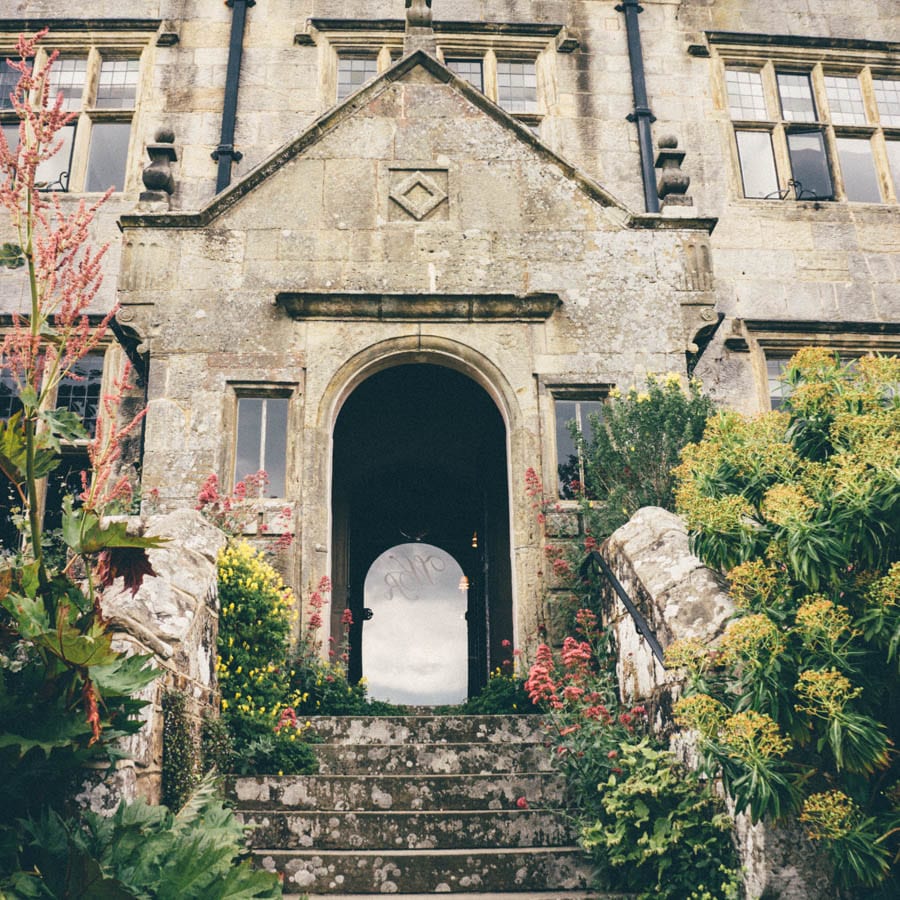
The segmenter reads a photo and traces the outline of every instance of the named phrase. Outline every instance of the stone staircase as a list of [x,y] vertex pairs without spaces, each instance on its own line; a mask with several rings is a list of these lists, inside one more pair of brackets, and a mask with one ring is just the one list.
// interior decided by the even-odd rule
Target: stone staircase
[[575,842],[565,811],[562,779],[552,771],[537,716],[445,716],[418,715],[405,717],[312,719],[313,727],[322,743],[315,745],[321,768],[316,776],[238,777],[228,787],[244,822],[254,827],[250,845],[260,865],[284,874],[285,893],[349,898],[397,893],[411,897],[443,893],[466,895],[467,900],[492,897],[581,898],[602,896],[589,892],[590,868]]

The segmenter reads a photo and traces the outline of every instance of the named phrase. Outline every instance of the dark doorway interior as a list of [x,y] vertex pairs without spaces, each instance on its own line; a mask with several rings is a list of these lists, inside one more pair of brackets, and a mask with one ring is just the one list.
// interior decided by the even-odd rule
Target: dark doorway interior
[[[501,642],[512,639],[512,605],[505,425],[493,401],[474,381],[452,369],[426,364],[404,364],[378,372],[361,384],[347,400],[336,422],[334,437],[333,505],[334,551],[332,633],[340,633],[339,618],[346,605],[353,611],[350,654],[350,680],[362,677],[361,650],[365,635],[363,587],[368,570],[379,554],[400,543],[419,540],[445,550],[460,563],[469,581],[468,603],[469,695],[476,693],[487,680],[489,670],[510,655]],[[408,636],[397,635],[396,652],[402,655]]]

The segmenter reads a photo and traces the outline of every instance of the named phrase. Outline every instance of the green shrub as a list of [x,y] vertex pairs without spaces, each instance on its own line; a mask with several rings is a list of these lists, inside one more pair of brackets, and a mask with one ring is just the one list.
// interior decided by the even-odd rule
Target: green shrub
[[524,686],[525,679],[512,672],[499,667],[490,673],[488,682],[479,693],[467,700],[458,708],[460,713],[467,715],[510,715],[534,713],[538,711],[528,696]]
[[731,842],[732,821],[707,785],[700,782],[696,773],[678,764],[670,752],[654,747],[646,736],[638,742],[621,742],[615,758],[616,768],[597,788],[596,820],[582,830],[582,842],[599,864],[600,875],[619,889],[640,891],[642,897],[652,898],[737,900],[741,883]]
[[219,774],[229,773],[233,771],[234,752],[230,734],[226,725],[221,716],[207,709],[204,713],[201,721],[200,744],[200,766],[203,773],[214,771]]
[[721,803],[696,773],[686,770],[650,736],[645,707],[623,708],[619,702],[614,673],[610,670],[607,638],[598,628],[595,614],[586,608],[576,614],[578,634],[566,638],[558,656],[545,643],[539,646],[525,686],[531,698],[546,710],[557,762],[566,774],[568,790],[581,827],[582,844],[591,854],[603,888],[640,892],[640,896],[660,900],[687,900],[692,897],[708,900],[732,900],[737,897],[738,871],[731,835],[731,822]]
[[701,438],[707,420],[714,410],[711,400],[700,392],[699,382],[691,380],[686,393],[679,375],[670,374],[660,377],[648,376],[645,391],[633,389],[624,394],[613,390],[600,415],[591,416],[590,437],[573,431],[583,456],[585,471],[585,490],[588,530],[597,540],[602,540],[627,521],[642,506],[659,506],[671,510],[675,508],[675,480],[672,474],[684,446]]
[[808,348],[795,356],[784,375],[792,390],[781,411],[750,419],[726,412],[711,420],[704,441],[685,449],[679,473],[678,508],[690,526],[694,547],[704,561],[727,572],[738,612],[712,658],[702,646],[670,646],[670,664],[687,669],[689,691],[676,708],[679,722],[698,731],[709,767],[718,768],[738,807],[757,819],[798,813],[810,836],[829,852],[839,885],[871,897],[900,894],[895,861],[900,850],[900,772],[895,749],[900,738],[900,395],[900,358],[865,357],[846,367],[829,351]]
[[291,625],[296,616],[295,597],[262,554],[245,542],[229,542],[219,557],[219,599],[220,609],[217,670],[221,695],[222,714],[237,750],[264,734],[272,732],[284,707],[289,705],[287,656]]
[[187,697],[180,691],[167,691],[162,698],[163,730],[163,747],[161,783],[162,804],[175,812],[179,810],[193,791],[197,781],[198,752],[187,711]]
[[24,857],[33,869],[17,873],[12,884],[13,897],[56,898],[108,898],[112,900],[147,897],[156,900],[246,900],[281,897],[277,875],[252,868],[244,857],[245,829],[216,796],[215,781],[207,776],[175,815],[164,806],[149,806],[141,800],[121,804],[111,818],[87,812],[79,819],[64,818],[52,810],[22,824]]

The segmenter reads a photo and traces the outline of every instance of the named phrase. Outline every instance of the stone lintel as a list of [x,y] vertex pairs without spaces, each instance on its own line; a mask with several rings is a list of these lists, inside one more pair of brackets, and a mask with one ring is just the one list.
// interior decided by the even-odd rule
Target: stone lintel
[[628,223],[632,228],[650,230],[687,230],[712,232],[718,222],[718,218],[712,217],[689,216],[685,217],[666,217],[661,214],[639,214],[635,213],[630,216]]
[[548,319],[561,304],[560,296],[554,293],[506,294],[443,294],[360,293],[283,292],[277,295],[276,302],[294,319],[339,319],[354,318],[372,320],[418,320],[423,319],[457,321],[494,320],[499,321],[528,321]]

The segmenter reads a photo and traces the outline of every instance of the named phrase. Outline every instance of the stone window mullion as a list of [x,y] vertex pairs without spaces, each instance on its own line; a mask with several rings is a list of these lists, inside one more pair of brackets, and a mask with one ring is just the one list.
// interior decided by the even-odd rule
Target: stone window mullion
[[484,69],[483,73],[484,81],[484,91],[486,96],[496,104],[498,100],[497,71],[497,59],[496,54],[493,49],[488,49],[484,55]]

